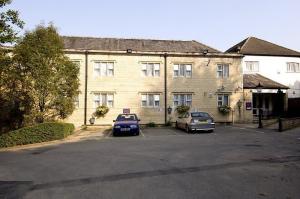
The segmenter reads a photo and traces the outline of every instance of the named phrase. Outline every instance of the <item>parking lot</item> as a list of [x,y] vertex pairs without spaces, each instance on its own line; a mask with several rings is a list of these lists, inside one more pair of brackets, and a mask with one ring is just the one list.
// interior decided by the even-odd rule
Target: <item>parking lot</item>
[[262,130],[229,126],[218,126],[213,133],[205,133],[187,134],[183,131],[172,128],[144,128],[139,136],[130,136],[112,137],[110,133],[101,139],[90,139],[72,143],[8,152],[0,152],[0,198],[138,198],[210,198],[214,199],[227,198],[266,198],[295,199],[300,198],[300,128],[281,133],[269,130]]

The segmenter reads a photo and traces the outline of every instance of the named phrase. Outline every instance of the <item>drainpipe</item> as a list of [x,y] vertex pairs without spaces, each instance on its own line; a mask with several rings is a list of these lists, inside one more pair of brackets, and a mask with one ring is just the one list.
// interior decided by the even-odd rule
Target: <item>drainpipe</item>
[[88,74],[88,51],[85,51],[85,84],[84,99],[84,125],[88,124],[87,123],[87,90]]
[[164,94],[165,110],[165,124],[167,124],[167,53],[165,53],[164,56]]

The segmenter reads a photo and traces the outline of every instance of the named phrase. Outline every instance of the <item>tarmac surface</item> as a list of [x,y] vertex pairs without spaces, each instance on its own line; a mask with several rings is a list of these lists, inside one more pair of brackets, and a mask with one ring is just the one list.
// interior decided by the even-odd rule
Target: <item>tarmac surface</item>
[[128,198],[132,199],[149,198],[177,199],[189,198],[230,199],[234,198],[241,199],[268,198],[277,199],[300,199],[300,128],[280,133],[270,130],[228,126],[218,126],[213,133],[186,134],[185,132],[171,128],[153,128],[143,129],[140,136],[130,136],[112,137],[110,132],[104,135],[95,134],[87,139],[80,139],[75,142],[69,142],[32,148],[22,149],[15,151],[0,151],[0,198],[28,198]]

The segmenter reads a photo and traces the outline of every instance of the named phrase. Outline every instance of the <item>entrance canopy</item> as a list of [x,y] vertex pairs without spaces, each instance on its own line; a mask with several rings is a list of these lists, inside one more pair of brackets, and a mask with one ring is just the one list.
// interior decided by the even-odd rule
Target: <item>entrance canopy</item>
[[277,93],[278,89],[282,90],[283,93],[285,93],[288,88],[289,90],[289,87],[274,81],[270,79],[259,74],[244,74],[243,77],[243,88],[246,89],[252,89],[253,94],[254,93],[257,93],[257,87],[259,84],[262,88],[261,94],[262,93]]

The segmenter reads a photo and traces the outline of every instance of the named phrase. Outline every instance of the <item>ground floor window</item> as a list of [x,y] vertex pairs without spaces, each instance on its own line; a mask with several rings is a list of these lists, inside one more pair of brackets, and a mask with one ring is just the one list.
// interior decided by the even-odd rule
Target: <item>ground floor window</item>
[[226,94],[218,94],[217,102],[218,106],[229,106],[229,96]]
[[95,94],[94,95],[94,108],[97,108],[99,106],[104,105],[111,108],[112,106],[113,108],[114,100],[114,96],[113,94],[105,93],[97,93]]
[[191,106],[192,104],[192,94],[174,94],[173,97],[173,104],[174,106],[178,106],[182,105]]
[[158,94],[142,94],[141,97],[141,106],[144,107],[159,107],[160,105],[160,95]]

